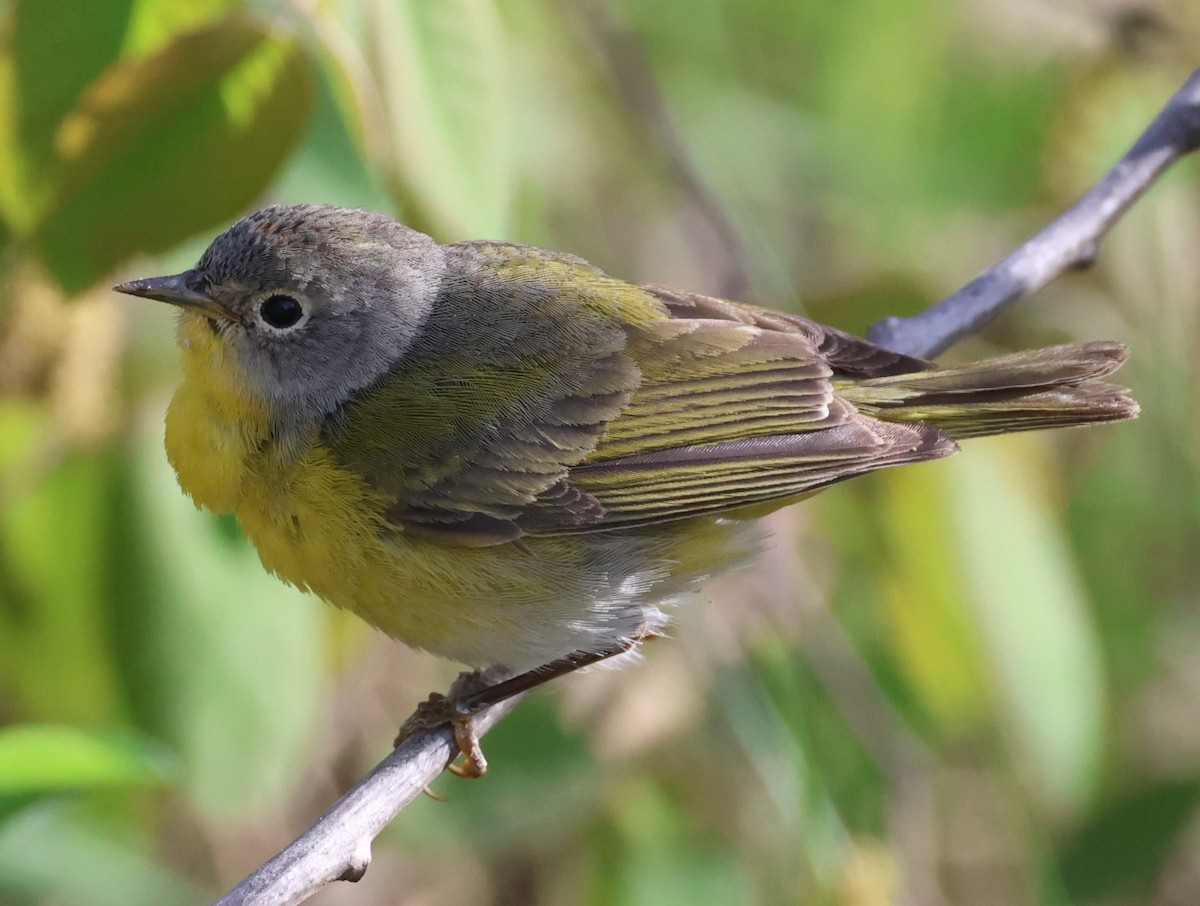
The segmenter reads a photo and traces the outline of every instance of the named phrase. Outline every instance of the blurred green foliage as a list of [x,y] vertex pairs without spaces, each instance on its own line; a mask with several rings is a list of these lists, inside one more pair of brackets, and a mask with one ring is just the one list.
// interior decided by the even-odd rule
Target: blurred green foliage
[[[0,29],[0,904],[202,903],[287,843],[386,750],[398,720],[454,670],[389,642],[266,576],[234,525],[196,512],[178,490],[161,451],[161,416],[176,375],[168,313],[106,291],[118,279],[184,268],[229,221],[265,201],[317,201],[383,208],[442,239],[502,237],[578,252],[620,276],[755,299],[852,329],[929,304],[999,257],[1091,183],[1134,137],[1200,56],[1200,14],[1190,0],[1094,5],[1043,0],[759,0],[295,0],[7,0]],[[1095,272],[1066,278],[954,354],[959,357],[1071,339],[1120,338],[1135,352],[1124,373],[1145,408],[1140,422],[1096,430],[980,441],[951,461],[868,477],[772,518],[777,543],[754,569],[722,581],[678,618],[678,639],[650,646],[643,666],[573,678],[526,704],[487,739],[493,773],[482,783],[440,782],[446,802],[418,801],[382,837],[364,882],[313,902],[412,903],[1178,904],[1200,901],[1200,442],[1200,267],[1200,180],[1185,165],[1137,207],[1109,240]]]

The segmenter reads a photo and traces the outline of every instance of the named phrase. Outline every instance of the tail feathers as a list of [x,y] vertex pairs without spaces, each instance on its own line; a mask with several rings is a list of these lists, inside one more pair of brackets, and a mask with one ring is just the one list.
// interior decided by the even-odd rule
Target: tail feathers
[[1095,342],[1051,347],[998,357],[958,367],[869,379],[838,387],[843,396],[864,412],[886,421],[923,424],[944,430],[955,439],[1130,419],[1138,415],[1139,407],[1125,388],[1101,380],[1124,364],[1129,353],[1121,343]]

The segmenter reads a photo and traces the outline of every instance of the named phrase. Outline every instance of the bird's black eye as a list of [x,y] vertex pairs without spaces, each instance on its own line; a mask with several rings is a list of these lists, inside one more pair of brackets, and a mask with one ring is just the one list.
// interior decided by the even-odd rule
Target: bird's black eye
[[277,294],[267,298],[261,303],[259,311],[264,322],[271,327],[282,330],[294,326],[303,316],[304,310],[299,301],[288,295]]

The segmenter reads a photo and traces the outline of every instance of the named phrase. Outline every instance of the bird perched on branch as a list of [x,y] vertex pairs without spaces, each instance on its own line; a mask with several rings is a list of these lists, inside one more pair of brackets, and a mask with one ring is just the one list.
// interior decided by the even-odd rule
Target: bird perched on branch
[[427,702],[419,723],[452,722],[470,774],[486,768],[470,725],[472,713],[558,675],[627,651],[665,625],[664,607],[755,553],[755,518],[851,477],[952,454],[965,437],[1122,420],[1139,412],[1126,390],[1102,380],[1126,359],[1125,347],[1108,341],[1058,346],[942,369],[797,316],[692,293],[626,283],[573,256],[517,244],[484,241],[442,245],[380,213],[303,204],[263,209],[238,222],[213,242],[192,271],[122,284],[117,291],[177,305],[184,377],[167,414],[166,450],[182,486],[202,508],[236,514],[268,569],[406,643],[508,678],[461,683],[456,694]]

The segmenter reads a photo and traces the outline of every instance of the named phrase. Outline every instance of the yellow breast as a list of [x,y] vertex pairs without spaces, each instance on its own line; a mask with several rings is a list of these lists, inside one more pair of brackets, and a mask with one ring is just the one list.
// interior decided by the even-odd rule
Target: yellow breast
[[[342,468],[319,441],[318,429],[282,441],[274,435],[267,408],[249,397],[207,326],[184,323],[181,332],[186,378],[173,397],[166,418],[166,451],[182,487],[200,506],[218,513],[234,513],[256,547],[265,567],[288,582],[354,612],[392,636],[412,645],[473,663],[484,659],[483,650],[504,647],[503,636],[517,629],[503,607],[509,597],[504,591],[520,573],[507,557],[411,542],[383,523],[382,514],[387,505],[359,476]],[[472,611],[471,602],[486,601],[499,609],[488,617]],[[521,593],[535,601],[538,596],[525,587]]]
[[337,467],[317,442],[316,426],[305,436],[291,437],[284,442],[275,437],[267,405],[252,396],[228,350],[200,316],[184,315],[180,323],[180,345],[183,352],[184,380],[172,399],[166,418],[166,449],[183,489],[201,506],[217,513],[234,513],[257,548],[265,566],[291,583],[353,609],[354,579],[369,548],[378,544],[378,507],[361,481]]

